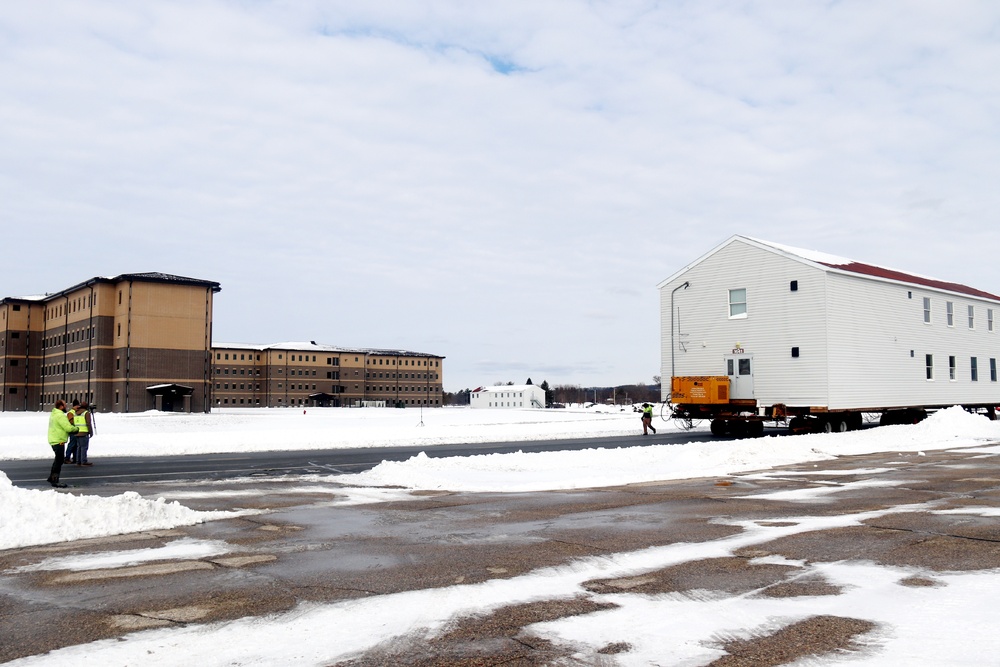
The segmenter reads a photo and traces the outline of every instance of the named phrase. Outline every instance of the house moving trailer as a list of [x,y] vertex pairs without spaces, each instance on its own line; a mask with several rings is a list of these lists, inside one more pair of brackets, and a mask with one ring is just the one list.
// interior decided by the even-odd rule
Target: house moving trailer
[[660,283],[662,376],[672,378],[661,398],[670,403],[672,416],[681,420],[709,419],[715,435],[761,436],[766,421],[795,431],[845,431],[862,426],[864,414],[878,414],[882,424],[917,422],[933,410],[958,405],[994,418],[1000,395],[998,377],[1000,296],[962,285],[737,235],[731,238]]

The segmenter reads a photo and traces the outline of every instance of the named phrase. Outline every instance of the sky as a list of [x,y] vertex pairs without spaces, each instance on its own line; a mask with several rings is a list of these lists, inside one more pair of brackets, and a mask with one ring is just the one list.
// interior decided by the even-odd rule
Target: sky
[[[859,639],[860,651],[808,660],[809,664],[903,665],[989,664],[1000,648],[995,631],[1000,578],[996,570],[955,572],[891,566],[871,561],[808,562],[767,555],[753,563],[789,566],[795,579],[819,579],[841,590],[835,595],[776,597],[697,590],[656,596],[627,590],[599,595],[582,587],[587,580],[637,577],[672,565],[731,556],[739,550],[801,533],[856,525],[883,515],[917,512],[996,516],[996,508],[955,497],[946,507],[928,503],[886,507],[862,513],[839,512],[837,499],[863,485],[907,484],[877,478],[886,468],[840,469],[851,481],[835,482],[836,470],[815,470],[826,483],[791,491],[764,492],[753,498],[803,504],[800,514],[780,513],[781,520],[736,522],[740,530],[726,537],[694,543],[681,542],[630,552],[610,553],[472,585],[460,584],[328,604],[303,603],[288,612],[217,623],[190,622],[74,646],[14,661],[12,665],[174,665],[181,659],[203,665],[265,664],[333,664],[386,642],[434,636],[456,619],[519,603],[586,596],[597,602],[614,602],[616,608],[529,626],[532,634],[577,647],[584,663],[602,647],[627,639],[631,649],[616,656],[617,665],[704,664],[723,656],[719,638],[766,634],[810,616],[832,615],[869,621],[877,627]],[[772,467],[878,452],[901,452],[899,463],[932,450],[953,449],[992,458],[1000,454],[1000,424],[955,408],[939,411],[920,424],[882,427],[844,433],[558,452],[500,454],[434,459],[418,454],[403,462],[385,462],[359,475],[303,476],[300,487],[284,487],[285,492],[319,494],[318,505],[326,514],[351,503],[404,502],[413,490],[512,492],[600,487],[654,480],[723,477],[743,473],[762,481],[790,474]],[[188,525],[237,517],[243,493],[257,494],[272,481],[261,477],[180,487],[143,497],[134,492],[104,498],[73,489],[40,491],[13,486],[0,471],[0,504],[14,510],[0,513],[0,549]],[[474,439],[486,426],[513,439],[550,438],[554,432],[577,438],[582,431],[596,437],[636,428],[634,414],[594,409],[548,411],[447,409],[431,411],[432,421],[422,427],[404,419],[409,410],[310,410],[327,428],[327,447],[364,446],[373,432],[394,445],[400,431],[437,427],[426,442]],[[105,428],[95,441],[107,456],[129,450],[128,439],[154,437],[158,446],[135,449],[148,454],[183,439],[190,451],[241,451],[244,445],[235,420],[284,435],[271,440],[271,449],[299,449],[314,438],[315,422],[287,411],[221,412],[208,415],[107,415]],[[25,565],[1,574],[96,570],[125,574],[130,566],[237,556],[246,546],[180,535],[163,545],[144,549],[91,549],[92,553],[24,552]],[[0,416],[0,453],[17,459],[23,432],[44,427],[44,415],[6,413]],[[185,500],[208,497],[227,510],[200,512],[184,507]],[[916,576],[934,585],[906,586],[901,583]],[[314,641],[316,627],[330,628],[324,641]],[[913,609],[949,609],[947,614],[913,613]],[[367,429],[355,428],[359,419],[370,419]],[[656,420],[663,431],[677,426]],[[793,473],[808,476],[812,465]]]
[[1000,6],[989,1],[762,2],[708,1],[512,2],[487,4],[437,0],[366,3],[214,0],[130,3],[55,0],[47,3],[9,3],[0,10],[0,219],[6,248],[0,297],[55,292],[95,276],[156,271],[217,281],[223,286],[213,308],[215,342],[315,341],[331,345],[412,350],[446,356],[443,381],[447,392],[506,381],[601,386],[649,382],[660,372],[658,283],[736,233],[974,286],[993,293],[1000,291],[994,264],[1000,142]]

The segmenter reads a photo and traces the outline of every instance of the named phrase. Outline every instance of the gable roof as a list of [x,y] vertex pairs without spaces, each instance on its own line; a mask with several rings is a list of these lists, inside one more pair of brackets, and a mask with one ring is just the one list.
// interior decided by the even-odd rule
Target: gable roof
[[472,393],[490,393],[509,392],[530,390],[538,388],[540,386],[531,384],[533,385],[504,385],[486,386],[475,389]]
[[777,252],[791,259],[805,263],[825,271],[859,275],[882,280],[923,287],[991,300],[1000,302],[1000,296],[965,285],[880,266],[860,262],[830,254],[798,248],[739,235],[735,235],[725,242],[658,285],[661,288],[692,267],[734,242],[742,242],[761,248]]

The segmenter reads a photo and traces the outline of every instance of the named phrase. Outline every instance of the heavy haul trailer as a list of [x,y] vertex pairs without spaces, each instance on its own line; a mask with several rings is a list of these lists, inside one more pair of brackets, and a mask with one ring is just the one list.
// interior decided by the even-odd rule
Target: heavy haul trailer
[[767,421],[797,431],[840,431],[860,427],[866,414],[879,414],[881,423],[909,423],[921,420],[929,411],[956,405],[994,417],[1000,398],[997,363],[1000,358],[1000,297],[978,289],[736,235],[660,284],[661,305],[662,375],[672,380],[664,384],[662,400],[670,402],[673,416],[683,420],[711,419],[713,434],[743,436],[760,435]]
[[[952,406],[938,405],[934,406],[878,407],[832,410],[822,406],[789,406],[781,403],[759,407],[755,399],[733,399],[729,397],[730,380],[729,376],[701,376],[697,377],[674,377],[671,381],[671,417],[690,423],[696,420],[711,420],[711,431],[715,436],[758,437],[764,435],[765,422],[773,422],[775,426],[785,425],[793,433],[814,432],[841,432],[858,429],[863,425],[866,415],[879,415],[879,425],[916,423],[925,418],[929,411]],[[994,404],[964,406],[967,410],[982,412],[991,419],[996,419]]]

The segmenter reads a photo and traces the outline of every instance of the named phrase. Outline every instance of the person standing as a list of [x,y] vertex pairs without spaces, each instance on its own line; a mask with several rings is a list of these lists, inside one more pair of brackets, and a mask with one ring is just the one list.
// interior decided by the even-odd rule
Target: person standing
[[[77,435],[70,435],[66,449],[64,459],[65,463],[77,463]],[[68,420],[71,424],[75,424],[75,415],[80,406],[79,400],[74,399],[72,403],[72,408],[66,414]]]
[[643,435],[648,435],[648,431],[651,430],[655,435],[656,429],[652,426],[653,410],[652,404],[644,403],[643,406],[641,419],[643,427]]
[[48,482],[55,488],[66,488],[66,484],[59,481],[61,470],[64,460],[65,446],[68,436],[77,431],[76,427],[71,424],[66,414],[66,402],[60,399],[55,402],[54,407],[50,414],[48,428],[48,442],[53,451],[54,459]]
[[78,466],[92,466],[88,459],[89,441],[96,433],[91,410],[88,402],[84,401],[69,414],[73,415],[73,424],[79,431],[75,434],[70,436],[71,447],[75,444],[75,461]]

